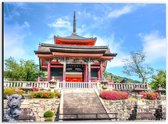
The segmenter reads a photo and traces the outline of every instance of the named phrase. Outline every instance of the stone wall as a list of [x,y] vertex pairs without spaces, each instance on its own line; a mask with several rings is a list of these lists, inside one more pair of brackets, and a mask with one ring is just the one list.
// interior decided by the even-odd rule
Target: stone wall
[[[48,110],[52,110],[53,112],[57,112],[58,106],[59,108],[60,100],[61,99],[23,99],[21,105],[20,109],[21,108],[31,108],[33,111],[35,115],[36,119],[35,121],[38,122],[44,122],[45,120],[45,118],[43,116],[45,111],[46,112]],[[7,100],[4,100],[4,108],[6,111],[7,107]]]
[[[161,111],[166,112],[166,101],[164,100],[133,100],[135,101],[127,100],[103,100],[103,103],[106,108],[107,112],[110,113],[117,112],[118,114],[117,116],[118,120],[125,121],[123,120],[128,120],[128,118],[129,118],[134,106],[137,104],[138,106],[137,113],[141,113],[144,112],[149,113],[153,113],[153,114],[155,113],[155,109],[160,105],[162,104],[162,108],[163,110]],[[112,115],[109,117],[113,117]]]

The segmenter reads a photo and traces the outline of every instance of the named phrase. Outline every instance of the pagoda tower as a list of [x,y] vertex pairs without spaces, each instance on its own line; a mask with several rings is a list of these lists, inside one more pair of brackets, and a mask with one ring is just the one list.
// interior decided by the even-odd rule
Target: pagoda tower
[[54,78],[56,80],[58,80],[63,83],[68,82],[98,82],[102,80],[103,80],[103,73],[106,68],[107,64],[108,61],[113,59],[118,54],[114,53],[111,53],[109,48],[107,47],[109,46],[95,46],[95,45],[97,38],[89,38],[83,37],[78,35],[76,29],[76,16],[74,11],[73,24],[73,31],[71,35],[66,37],[54,36],[54,44],[49,44],[43,43],[39,44],[38,49],[35,53],[38,56],[40,65],[40,69],[43,71],[47,71],[47,80],[49,81]]

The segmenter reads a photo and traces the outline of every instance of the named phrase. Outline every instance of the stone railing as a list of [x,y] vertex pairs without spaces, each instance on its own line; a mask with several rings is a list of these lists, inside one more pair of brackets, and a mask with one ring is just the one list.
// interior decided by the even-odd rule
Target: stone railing
[[113,84],[108,84],[108,88],[111,88],[117,90],[132,90],[136,87],[146,89],[148,89],[148,84],[136,83],[115,83]]
[[[92,83],[86,82],[68,82],[62,83],[64,82],[59,82],[56,84],[51,84],[46,81],[35,82],[27,81],[5,81],[4,83],[4,87],[13,87],[17,88],[30,89],[34,87],[42,88],[45,89],[49,89],[50,87],[59,88],[63,88],[64,85],[64,88],[98,88],[97,82],[90,82]],[[136,87],[142,88],[147,90],[148,86],[147,84],[138,83],[140,84],[136,83],[112,83],[114,84],[109,84],[107,85],[108,89],[123,90],[132,90]]]
[[39,82],[25,81],[5,81],[4,83],[4,87],[12,87],[17,88],[30,89],[36,87],[41,88],[45,88],[43,89],[48,88],[50,87],[48,82],[43,81],[45,82],[41,81],[43,82]]
[[67,88],[96,88],[97,86],[97,84],[92,82],[89,84],[89,82],[64,82],[66,83],[60,82],[59,84],[59,88],[64,88],[62,87]]
[[5,81],[4,83],[4,87],[9,87],[20,88],[27,89],[31,89],[35,87],[41,88],[44,89],[49,89],[51,87],[59,88],[63,88],[64,85],[64,88],[96,88],[97,86],[96,87],[96,82],[93,83],[92,81],[90,84],[87,82],[65,82],[63,85],[63,82],[58,82],[58,84],[51,84],[45,81],[37,82],[20,81],[19,81]]

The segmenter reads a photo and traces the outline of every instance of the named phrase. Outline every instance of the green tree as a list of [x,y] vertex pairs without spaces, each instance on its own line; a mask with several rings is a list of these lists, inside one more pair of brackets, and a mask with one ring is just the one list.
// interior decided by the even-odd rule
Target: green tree
[[103,73],[104,78],[106,78],[107,80],[108,73],[109,72],[105,71]]
[[130,58],[125,59],[123,60],[125,65],[123,67],[123,73],[127,74],[129,76],[138,76],[141,80],[142,78],[142,83],[148,82],[147,81],[147,79],[152,77],[151,76],[153,73],[153,69],[146,64],[145,61],[145,54],[141,51],[137,52],[131,52],[130,54]]
[[35,81],[39,75],[43,75],[43,72],[40,71],[34,61],[30,60],[20,60],[18,63],[15,59],[11,57],[5,60],[5,64],[4,77],[9,80],[16,81],[22,80],[23,81]]
[[157,89],[159,84],[160,84],[160,86],[166,89],[166,71],[160,70],[157,71],[159,72],[155,75],[153,75],[151,85],[152,89]]

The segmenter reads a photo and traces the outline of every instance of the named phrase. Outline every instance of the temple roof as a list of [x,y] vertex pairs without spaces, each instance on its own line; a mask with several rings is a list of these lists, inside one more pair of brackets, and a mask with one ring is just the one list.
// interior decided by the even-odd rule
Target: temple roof
[[40,43],[38,50],[34,52],[36,53],[34,54],[49,54],[53,52],[71,53],[83,53],[96,54],[100,54],[100,53],[105,55],[106,56],[114,56],[118,55],[115,53],[111,53],[108,47],[109,46],[66,46],[54,44],[46,44],[42,43],[41,45]]
[[88,38],[80,36],[75,33],[73,33],[69,36],[64,37],[54,36],[54,43],[58,45],[64,45],[79,46],[94,46],[96,42],[97,38],[96,37],[94,38]]
[[63,37],[58,36],[54,36],[55,38],[59,38],[73,40],[85,40],[96,39],[94,40],[98,39],[96,37],[94,38],[88,38],[80,36],[75,33],[73,33],[69,36]]
[[63,46],[65,45],[51,44],[42,43],[38,46],[45,47],[52,47],[59,48],[57,47],[62,48],[71,48],[82,49],[80,48],[85,49],[108,49],[108,46],[73,46],[69,45]]

